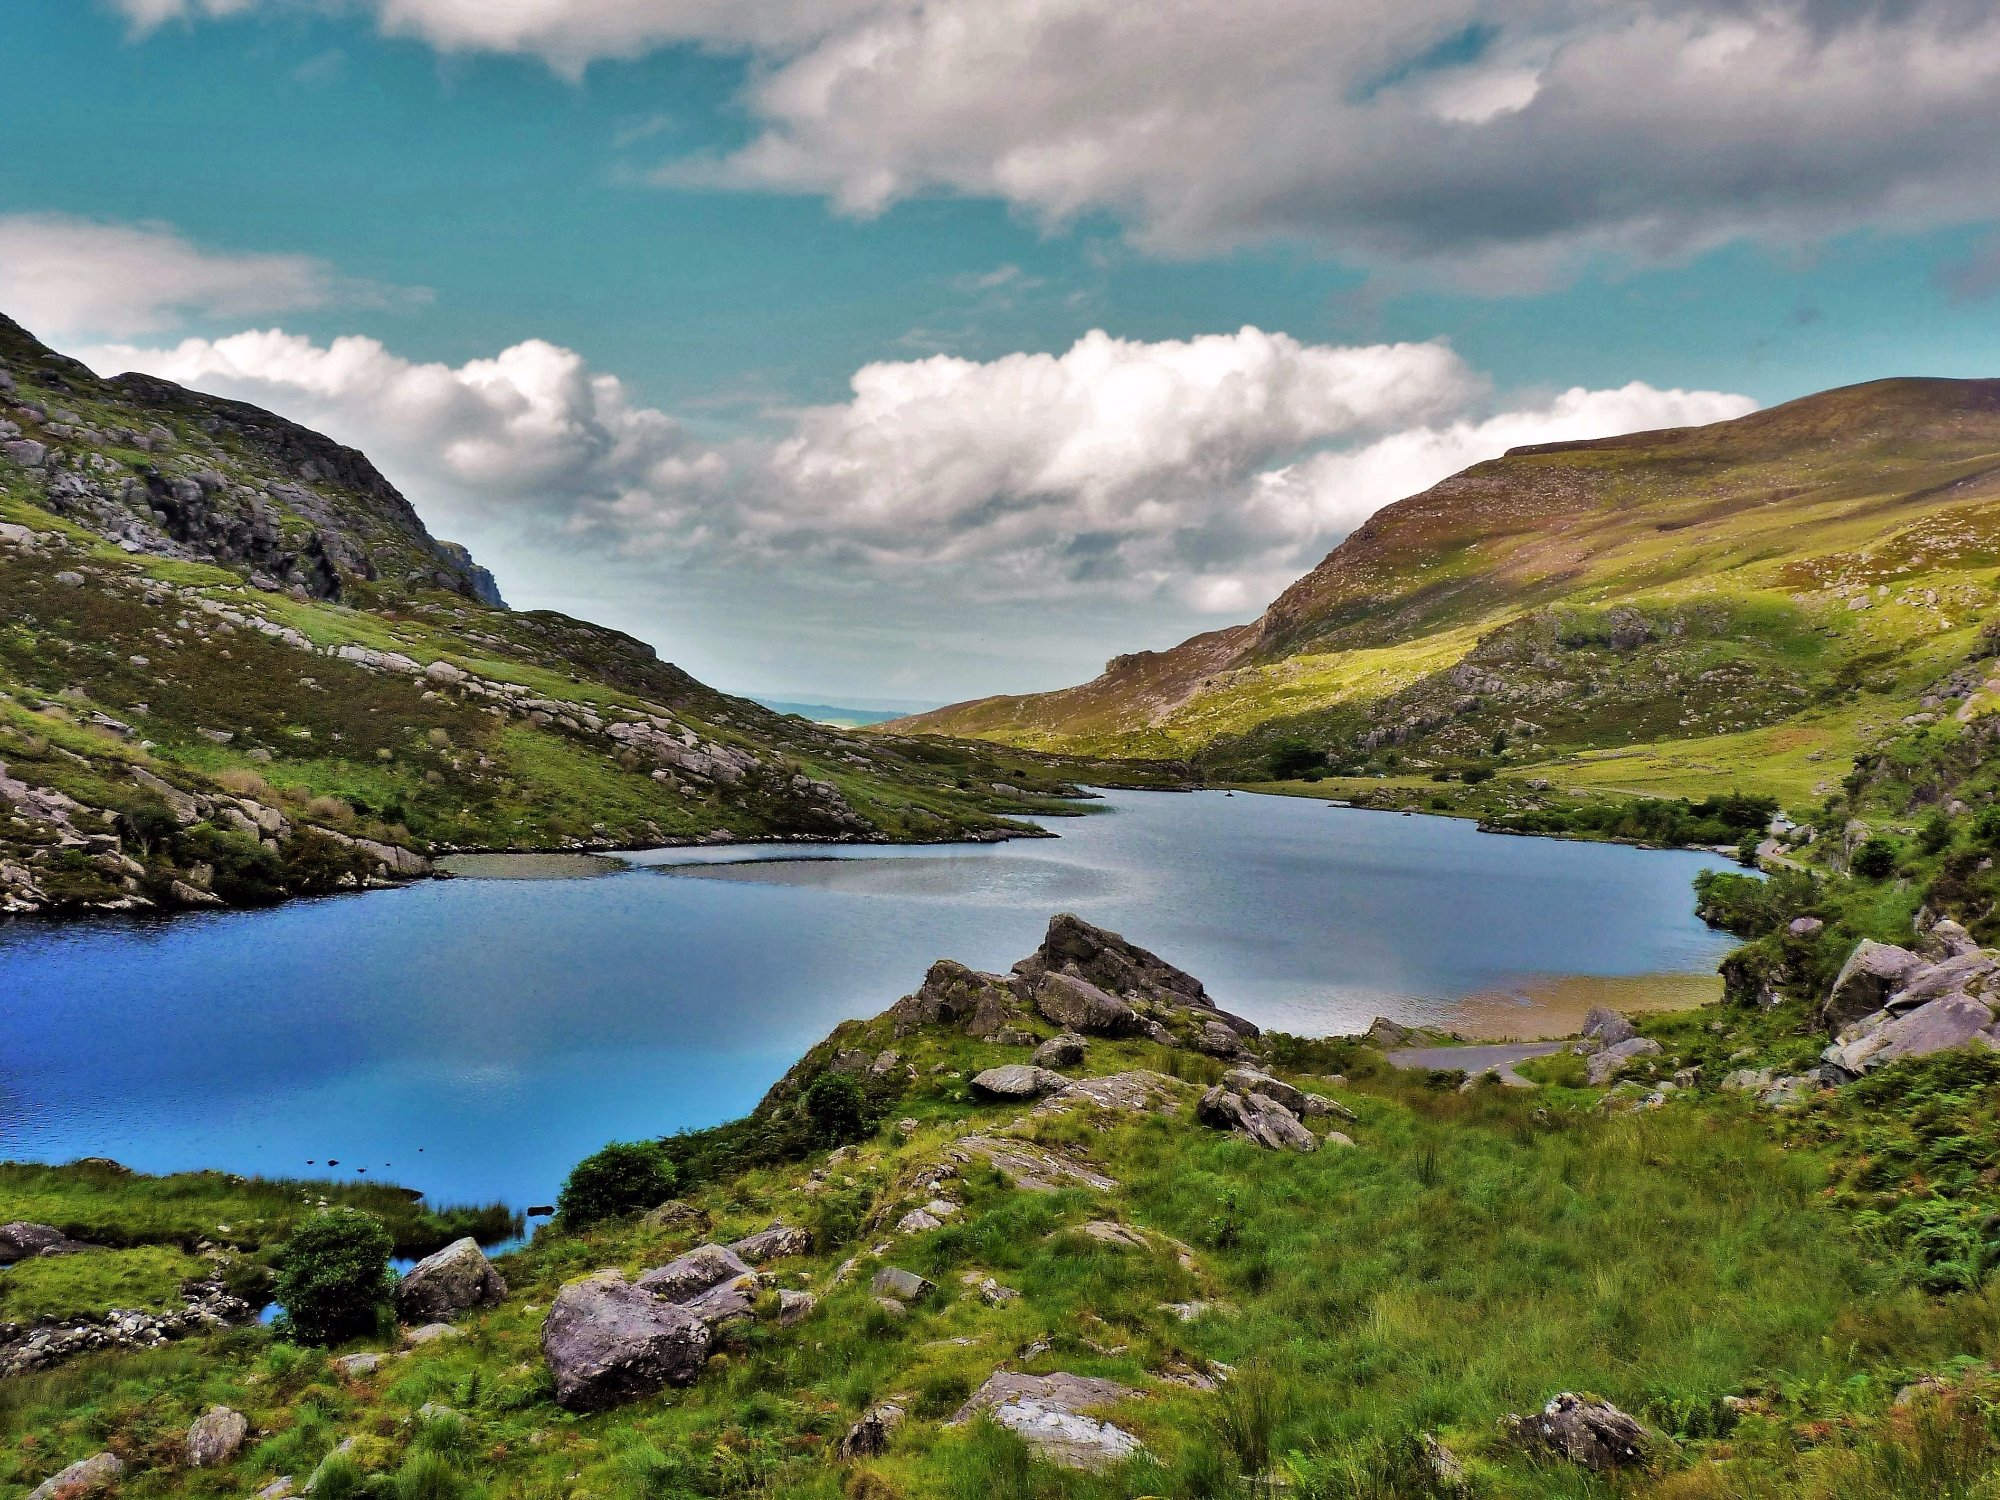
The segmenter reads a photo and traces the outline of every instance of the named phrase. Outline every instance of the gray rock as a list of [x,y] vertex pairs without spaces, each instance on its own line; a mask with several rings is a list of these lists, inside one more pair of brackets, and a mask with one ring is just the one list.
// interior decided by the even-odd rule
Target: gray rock
[[45,465],[48,449],[43,443],[29,439],[16,439],[0,443],[0,455],[15,464],[29,468],[38,468]]
[[1065,1467],[1098,1472],[1139,1454],[1142,1446],[1134,1435],[1090,1413],[1135,1398],[1138,1392],[1112,1381],[1069,1374],[1030,1375],[996,1370],[952,1418],[952,1425],[962,1425],[982,1413],[1019,1436],[1038,1456]]
[[1966,956],[1978,952],[1978,944],[1963,925],[1949,918],[1936,921],[1925,936],[1925,948],[1934,951],[1946,958]]
[[1080,1186],[1098,1191],[1113,1191],[1119,1186],[1116,1180],[1089,1166],[1063,1158],[1045,1147],[1024,1141],[976,1135],[961,1138],[953,1149],[961,1160],[980,1159],[992,1166],[1017,1190],[1039,1192],[1055,1191]]
[[811,1236],[808,1231],[774,1221],[770,1226],[733,1244],[729,1247],[740,1260],[751,1265],[761,1265],[768,1261],[805,1254],[811,1248]]
[[1630,1021],[1623,1015],[1605,1007],[1594,1006],[1587,1012],[1581,1033],[1583,1037],[1594,1038],[1608,1048],[1632,1039],[1637,1033]]
[[1848,1077],[1860,1077],[1900,1058],[1924,1056],[1969,1044],[1994,1026],[1994,1012],[1983,1003],[1964,995],[1947,995],[1897,1016],[1883,1010],[1843,1032],[1822,1054],[1823,1060]]
[[445,1342],[462,1337],[460,1330],[449,1323],[435,1322],[407,1329],[403,1335],[403,1342],[407,1347],[416,1348],[439,1342]]
[[1887,998],[1882,1008],[1894,1013],[1915,1009],[1935,999],[1954,993],[1981,994],[1999,965],[1988,955],[1976,950],[1951,956],[1913,971],[1899,988]]
[[0,1266],[43,1256],[65,1255],[98,1248],[88,1243],[71,1239],[60,1230],[48,1225],[17,1221],[0,1225]]
[[1222,1058],[1234,1058],[1243,1051],[1242,1039],[1232,1028],[1218,1020],[1204,1020],[1194,1042],[1195,1049],[1207,1055]]
[[1824,922],[1816,917],[1802,916],[1791,920],[1786,927],[1791,936],[1804,939],[1816,936],[1824,929]]
[[378,1352],[358,1352],[334,1358],[332,1362],[334,1368],[343,1379],[357,1379],[376,1372],[385,1362],[386,1356]]
[[817,1298],[810,1293],[784,1288],[778,1292],[779,1302],[778,1322],[781,1327],[794,1326],[810,1316],[817,1306]]
[[698,1246],[664,1266],[646,1271],[636,1281],[640,1288],[670,1303],[683,1304],[719,1285],[753,1275],[749,1265],[732,1249],[712,1243]]
[[935,1290],[935,1284],[927,1279],[907,1270],[892,1266],[879,1269],[871,1281],[871,1290],[874,1296],[892,1298],[905,1303],[921,1300]]
[[1065,1032],[1042,1043],[1032,1055],[1031,1062],[1034,1066],[1053,1070],[1078,1066],[1084,1061],[1087,1045],[1085,1038],[1073,1032]]
[[1246,1068],[1236,1068],[1224,1074],[1224,1086],[1240,1094],[1259,1093],[1278,1102],[1296,1114],[1306,1112],[1310,1109],[1309,1098],[1303,1091],[1264,1072]]
[[982,1071],[971,1080],[971,1086],[975,1093],[997,1100],[1022,1100],[1042,1097],[1068,1087],[1070,1080],[1058,1073],[1030,1064],[1008,1064]]
[[1601,1473],[1643,1462],[1650,1435],[1641,1423],[1609,1403],[1565,1392],[1552,1399],[1540,1413],[1525,1417],[1511,1415],[1502,1424],[1522,1447],[1541,1457],[1559,1460]]
[[395,1288],[396,1315],[404,1322],[418,1324],[441,1322],[470,1307],[495,1305],[507,1295],[504,1279],[495,1271],[473,1238],[465,1236],[418,1262]]
[[195,1421],[186,1434],[185,1448],[188,1465],[196,1468],[213,1467],[226,1463],[239,1452],[248,1436],[249,1423],[242,1413],[218,1404]]
[[72,1464],[45,1480],[27,1495],[27,1500],[76,1500],[101,1492],[116,1483],[124,1472],[124,1462],[113,1453],[103,1452]]
[[698,1377],[712,1346],[713,1332],[698,1316],[626,1281],[618,1271],[603,1271],[563,1286],[541,1328],[541,1348],[555,1381],[557,1402],[571,1410],[593,1410],[652,1393],[667,1385],[687,1385]]
[[918,991],[893,1005],[888,1014],[898,1036],[925,1025],[949,1025],[961,1027],[969,1035],[987,1038],[999,1030],[1020,1007],[1021,997],[1006,979],[973,970],[953,960],[940,960],[932,965]]
[[1266,1149],[1310,1152],[1317,1149],[1318,1141],[1290,1110],[1274,1099],[1260,1093],[1240,1094],[1218,1084],[1205,1093],[1196,1108],[1196,1117],[1204,1125],[1240,1133]]
[[1900,988],[1925,963],[1920,956],[1903,948],[1863,939],[1851,953],[1819,1009],[1819,1020],[1828,1030],[1836,1033],[1881,1009],[1891,993]]
[[1096,1035],[1117,1036],[1133,1034],[1140,1029],[1140,1017],[1133,1007],[1087,981],[1068,974],[1053,973],[1043,976],[1035,986],[1033,997],[1036,1010],[1047,1020],[1070,1031]]
[[1660,1055],[1662,1050],[1658,1042],[1648,1038],[1632,1037],[1591,1055],[1587,1063],[1587,1075],[1591,1085],[1602,1085],[1609,1082],[1639,1058]]
[[887,1451],[892,1434],[906,1419],[905,1409],[894,1402],[883,1402],[866,1411],[847,1429],[838,1446],[838,1456],[845,1461],[879,1456]]

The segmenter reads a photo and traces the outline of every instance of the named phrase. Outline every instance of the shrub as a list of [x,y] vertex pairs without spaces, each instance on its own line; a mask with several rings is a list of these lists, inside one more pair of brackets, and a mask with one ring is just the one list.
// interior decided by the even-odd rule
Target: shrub
[[660,1144],[649,1142],[610,1144],[575,1165],[557,1197],[558,1214],[566,1227],[577,1228],[647,1210],[673,1197],[677,1184],[677,1173]]
[[818,1137],[830,1145],[840,1145],[860,1138],[866,1131],[866,1102],[861,1087],[851,1075],[827,1072],[821,1074],[808,1088],[804,1097],[806,1112]]
[[300,1343],[327,1345],[374,1332],[380,1324],[395,1280],[387,1264],[394,1244],[388,1231],[375,1216],[351,1208],[335,1207],[309,1215],[296,1226],[284,1247],[276,1282],[277,1299],[284,1311],[282,1331]]
[[1894,872],[1898,859],[1896,845],[1879,836],[1869,838],[1861,844],[1852,857],[1851,867],[1853,874],[1866,879],[1882,879]]
[[1284,780],[1296,778],[1308,771],[1325,768],[1327,760],[1325,752],[1301,740],[1289,739],[1278,742],[1266,756],[1266,766],[1271,779]]

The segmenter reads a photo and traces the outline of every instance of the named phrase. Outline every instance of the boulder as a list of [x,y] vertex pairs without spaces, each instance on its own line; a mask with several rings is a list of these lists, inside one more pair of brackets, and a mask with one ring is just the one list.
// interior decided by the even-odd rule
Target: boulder
[[96,1248],[88,1243],[71,1239],[60,1230],[48,1225],[17,1221],[0,1225],[0,1266],[38,1257],[69,1254]]
[[1513,1415],[1503,1419],[1503,1426],[1523,1448],[1536,1456],[1568,1462],[1600,1474],[1642,1462],[1651,1435],[1643,1425],[1608,1402],[1567,1392],[1554,1397],[1540,1413],[1525,1417]]
[[982,1071],[971,1080],[971,1087],[976,1094],[995,1100],[1022,1100],[1042,1097],[1068,1087],[1070,1080],[1060,1074],[1032,1064],[1008,1064]]
[[113,1453],[103,1452],[70,1465],[44,1481],[29,1493],[26,1500],[75,1500],[104,1491],[116,1483],[124,1472],[124,1462]]
[[574,1411],[599,1409],[654,1392],[667,1385],[687,1385],[698,1377],[714,1340],[710,1327],[691,1311],[665,1301],[609,1269],[567,1284],[559,1292],[542,1327],[541,1347],[555,1382],[557,1402]]
[[905,1269],[891,1266],[880,1269],[871,1280],[871,1291],[875,1296],[895,1299],[904,1303],[921,1300],[935,1290],[935,1284],[927,1279]]
[[1882,1008],[1892,1012],[1912,1010],[1933,1000],[1954,993],[1982,995],[1999,965],[1988,954],[1976,950],[1950,956],[1912,971],[1901,986],[1886,999]]
[[636,1281],[639,1287],[669,1303],[684,1304],[717,1286],[746,1277],[755,1277],[750,1267],[733,1249],[712,1243],[698,1246],[664,1266],[644,1271]]
[[811,1236],[808,1231],[775,1221],[770,1226],[731,1245],[729,1249],[742,1261],[754,1266],[772,1260],[805,1254],[811,1247]]
[[1385,1017],[1377,1016],[1363,1035],[1366,1041],[1382,1050],[1392,1050],[1406,1046],[1419,1034],[1415,1031]]
[[1207,1055],[1222,1058],[1234,1058],[1243,1051],[1242,1038],[1230,1027],[1219,1020],[1207,1019],[1202,1022],[1200,1031],[1194,1039],[1195,1049]]
[[1020,996],[1006,979],[974,970],[951,959],[934,962],[918,990],[892,1007],[888,1014],[898,1036],[923,1026],[946,1025],[960,1026],[969,1036],[988,1037],[1001,1028],[1020,1005]]
[[784,1289],[778,1292],[779,1302],[778,1322],[781,1327],[792,1327],[807,1318],[817,1306],[817,1298],[812,1294],[803,1291]]
[[1240,1133],[1266,1149],[1312,1152],[1319,1143],[1309,1130],[1281,1103],[1261,1093],[1239,1094],[1221,1084],[1205,1093],[1196,1108],[1196,1119],[1211,1127]]
[[1904,1057],[1918,1057],[1966,1045],[1977,1039],[1992,1041],[1984,1035],[1995,1025],[1994,1013],[1986,1004],[1962,994],[1946,995],[1902,1014],[1880,1011],[1844,1031],[1822,1054],[1823,1060],[1851,1079]]
[[1246,1068],[1236,1068],[1224,1074],[1224,1084],[1233,1091],[1242,1094],[1259,1093],[1278,1102],[1296,1114],[1303,1114],[1311,1110],[1311,1099],[1303,1091],[1264,1072]]
[[878,1456],[886,1452],[893,1432],[905,1421],[906,1413],[903,1407],[893,1402],[883,1402],[863,1413],[847,1430],[838,1444],[838,1456],[845,1461]]
[[403,1333],[403,1344],[409,1348],[420,1348],[433,1343],[448,1342],[462,1337],[460,1330],[450,1323],[436,1322],[409,1328]]
[[1824,922],[1817,917],[1802,916],[1792,919],[1787,925],[1787,932],[1795,938],[1806,939],[1816,936],[1824,929]]
[[1920,956],[1900,947],[1865,939],[1852,951],[1819,1009],[1820,1022],[1831,1032],[1838,1032],[1882,1008],[1891,993],[1900,988],[1925,962]]
[[1066,913],[1054,916],[1038,951],[1015,968],[1017,973],[1041,974],[1063,972],[1075,975],[1105,991],[1133,999],[1211,1005],[1201,981],[1119,935]]
[[1632,1039],[1637,1033],[1630,1021],[1620,1013],[1601,1006],[1594,1006],[1587,1012],[1581,1035],[1598,1040],[1606,1048]]
[[1955,920],[1946,918],[1936,921],[1925,935],[1924,944],[1926,952],[1933,952],[1944,958],[1960,957],[1978,952],[1978,945],[1966,928]]
[[1139,1030],[1140,1017],[1130,1004],[1111,995],[1088,981],[1063,973],[1045,974],[1034,986],[1033,997],[1036,1010],[1047,1020],[1070,1031],[1107,1036],[1131,1035]]
[[991,1375],[951,1419],[953,1426],[966,1423],[983,1413],[1021,1438],[1038,1456],[1065,1467],[1089,1471],[1101,1471],[1141,1452],[1141,1444],[1132,1434],[1091,1414],[1094,1410],[1135,1398],[1138,1392],[1112,1381],[1069,1374],[1030,1375],[1002,1370]]
[[195,1421],[186,1434],[185,1449],[188,1465],[197,1468],[214,1467],[230,1461],[243,1446],[249,1431],[248,1421],[243,1414],[225,1406],[216,1405]]
[[495,1305],[507,1294],[504,1279],[495,1271],[473,1238],[463,1237],[420,1261],[396,1286],[395,1301],[398,1318],[407,1323],[422,1324],[446,1321],[466,1308]]
[[1662,1051],[1659,1043],[1651,1039],[1636,1036],[1607,1047],[1589,1057],[1587,1064],[1588,1081],[1596,1087],[1608,1083],[1639,1058],[1659,1055]]
[[333,1366],[342,1379],[358,1379],[374,1373],[382,1367],[386,1357],[383,1353],[370,1351],[352,1353],[335,1357],[332,1361]]
[[1031,1062],[1034,1066],[1053,1070],[1078,1066],[1084,1061],[1087,1045],[1085,1038],[1073,1032],[1066,1031],[1042,1043],[1032,1055]]
[[643,1215],[640,1222],[646,1228],[658,1230],[672,1230],[691,1229],[698,1233],[707,1231],[710,1221],[710,1215],[698,1206],[675,1198],[662,1204]]

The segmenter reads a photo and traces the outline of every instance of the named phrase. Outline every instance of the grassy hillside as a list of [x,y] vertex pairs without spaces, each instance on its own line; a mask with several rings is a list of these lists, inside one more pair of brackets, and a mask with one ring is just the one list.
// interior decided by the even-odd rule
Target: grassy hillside
[[1197,637],[1173,650],[1118,658],[1094,682],[1058,693],[982,700],[899,721],[890,727],[1063,751],[1190,756],[1219,779],[1263,778],[1290,763],[1361,775],[1482,769],[1588,793],[1708,790],[1718,775],[1802,805],[1833,790],[1827,770],[1913,712],[1936,681],[1992,652],[1981,631],[1993,612],[2000,555],[2000,381],[1894,380],[1841,389],[1716,425],[1515,451],[1377,513],[1253,624]]
[[1065,810],[1069,779],[1046,759],[847,734],[710,690],[622,634],[549,612],[513,613],[463,551],[432,539],[406,501],[361,455],[267,413],[136,376],[103,381],[0,318],[0,912],[242,903],[421,874],[437,850],[632,846],[720,838],[936,840],[1019,830],[1011,814]]

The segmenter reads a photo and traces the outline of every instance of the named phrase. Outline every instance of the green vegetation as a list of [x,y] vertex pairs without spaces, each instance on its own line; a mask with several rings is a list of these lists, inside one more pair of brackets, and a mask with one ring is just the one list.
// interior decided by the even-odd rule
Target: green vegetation
[[658,1142],[611,1143],[577,1164],[567,1176],[557,1199],[557,1211],[565,1227],[580,1231],[607,1220],[651,1209],[672,1197],[676,1186],[676,1172]]
[[161,1312],[177,1309],[183,1304],[182,1286],[212,1274],[209,1264],[172,1246],[144,1245],[124,1250],[94,1250],[24,1261],[0,1274],[0,1322],[26,1324],[77,1317],[101,1317],[115,1309]]
[[282,1309],[281,1332],[303,1345],[328,1345],[377,1332],[384,1322],[394,1281],[388,1264],[393,1241],[382,1224],[367,1213],[345,1207],[320,1210],[300,1221],[283,1247],[276,1282],[276,1297]]

